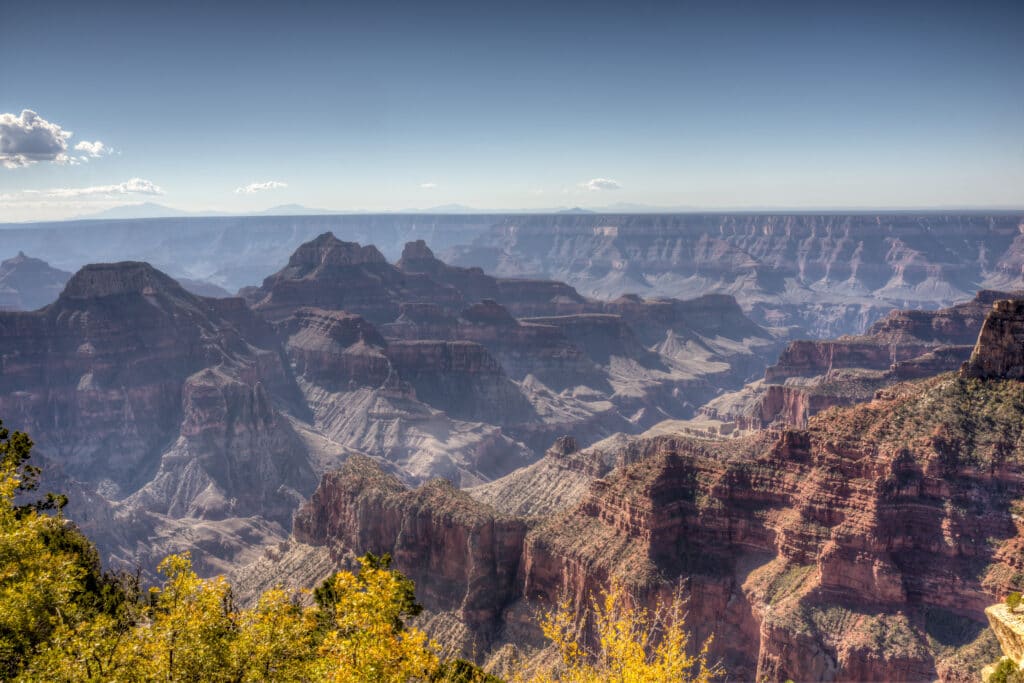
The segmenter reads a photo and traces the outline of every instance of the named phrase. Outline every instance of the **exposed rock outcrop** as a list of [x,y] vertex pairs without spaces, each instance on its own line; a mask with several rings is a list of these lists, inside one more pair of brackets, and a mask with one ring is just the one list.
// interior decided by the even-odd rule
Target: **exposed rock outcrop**
[[417,596],[429,609],[457,610],[463,621],[474,627],[494,627],[503,607],[513,598],[520,554],[527,523],[501,514],[452,487],[447,481],[434,480],[410,492],[396,478],[383,475],[372,461],[352,457],[341,471],[326,475],[310,501],[295,517],[294,535],[298,541],[315,545],[334,544],[353,550],[356,554],[390,552],[398,566],[416,582]]
[[458,309],[464,300],[457,289],[436,282],[428,276],[404,273],[389,263],[375,247],[339,240],[331,233],[325,233],[302,245],[295,251],[284,269],[265,279],[262,287],[245,295],[257,310],[273,321],[282,321],[302,307],[317,307],[359,314],[375,323],[390,322],[398,316],[400,302],[431,302]]
[[999,642],[1003,655],[1010,658],[1020,668],[1024,663],[1024,616],[1012,610],[1002,603],[997,603],[986,608],[985,613],[991,628]]
[[967,376],[983,378],[1024,379],[1024,299],[995,301],[991,314],[986,318],[971,356],[961,372]]

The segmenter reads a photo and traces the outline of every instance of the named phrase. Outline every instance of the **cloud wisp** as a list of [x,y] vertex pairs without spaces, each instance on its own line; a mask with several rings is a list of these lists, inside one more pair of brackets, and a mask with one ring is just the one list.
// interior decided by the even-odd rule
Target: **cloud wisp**
[[30,198],[72,199],[94,197],[113,197],[127,195],[161,195],[165,194],[162,188],[148,180],[140,178],[133,178],[127,181],[115,184],[70,188],[54,188],[46,190],[24,190],[20,194],[0,195],[0,200],[9,201]]
[[435,189],[439,186],[433,182],[426,182],[419,184],[419,188],[427,190]]
[[48,121],[30,109],[25,109],[18,115],[11,113],[0,113],[0,165],[10,169],[20,168],[40,162],[50,162],[65,165],[72,165],[108,154],[112,151],[100,141],[81,141],[73,149],[85,153],[80,156],[68,154],[68,141],[74,133],[62,128],[59,124]]
[[234,192],[237,194],[252,194],[276,189],[289,187],[287,183],[271,180],[270,181],[249,183],[250,184],[236,188]]
[[111,149],[105,146],[103,142],[99,141],[90,142],[88,141],[81,141],[75,145],[74,150],[84,152],[86,156],[82,159],[93,158],[97,158],[111,153]]
[[605,178],[594,178],[580,184],[580,187],[592,191],[617,190],[621,188],[621,184],[616,180]]

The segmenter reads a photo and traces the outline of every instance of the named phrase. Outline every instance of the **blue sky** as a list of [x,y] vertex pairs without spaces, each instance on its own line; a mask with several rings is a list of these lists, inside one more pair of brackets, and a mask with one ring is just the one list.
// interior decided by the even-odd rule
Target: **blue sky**
[[[254,211],[285,202],[343,210],[398,210],[453,203],[491,209],[608,205],[620,202],[701,208],[1024,207],[1024,2],[898,3],[590,2],[142,3],[136,2],[44,3],[0,4],[0,137],[0,221],[70,217],[117,204],[154,201],[186,210]],[[63,140],[33,157],[17,153],[30,128]]]

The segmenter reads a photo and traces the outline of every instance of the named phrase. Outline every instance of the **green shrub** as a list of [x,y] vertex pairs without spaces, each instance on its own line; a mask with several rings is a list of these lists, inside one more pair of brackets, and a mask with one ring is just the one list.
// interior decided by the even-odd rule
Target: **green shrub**
[[1024,676],[1018,668],[1016,664],[1009,658],[1005,657],[1000,660],[991,676],[988,680],[988,683],[1024,683]]

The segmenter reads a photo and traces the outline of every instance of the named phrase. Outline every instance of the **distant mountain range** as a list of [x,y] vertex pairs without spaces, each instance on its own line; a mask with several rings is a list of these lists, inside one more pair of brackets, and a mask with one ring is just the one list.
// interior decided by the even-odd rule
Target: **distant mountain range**
[[605,206],[585,208],[577,206],[534,209],[482,209],[455,203],[422,208],[372,212],[355,210],[338,210],[315,208],[293,203],[275,206],[261,211],[242,212],[206,211],[186,211],[152,202],[146,202],[109,208],[103,211],[76,216],[67,220],[120,220],[158,218],[220,216],[283,216],[338,215],[373,213],[472,214],[616,214],[639,213],[670,213],[694,211],[694,207],[672,206],[657,206],[629,203],[618,203]]

